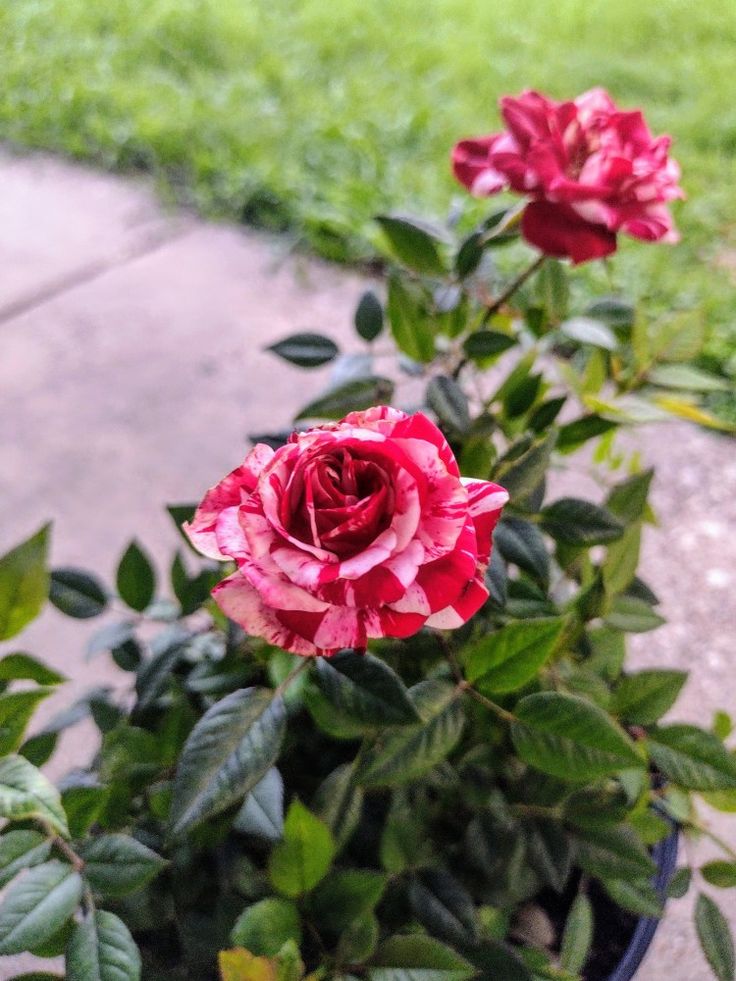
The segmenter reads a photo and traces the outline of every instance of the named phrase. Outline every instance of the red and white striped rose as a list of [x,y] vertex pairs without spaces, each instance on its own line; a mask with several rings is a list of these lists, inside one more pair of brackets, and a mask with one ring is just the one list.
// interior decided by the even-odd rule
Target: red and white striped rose
[[442,628],[458,627],[475,614],[489,596],[483,577],[490,558],[492,531],[509,496],[504,489],[490,482],[462,478],[452,451],[439,429],[422,413],[411,415],[381,405],[293,436],[277,451],[258,443],[242,465],[207,492],[186,532],[197,549],[211,558],[233,560],[239,568],[212,592],[222,610],[249,633],[302,656],[329,655],[342,648],[364,648],[368,638],[409,636],[425,625]]

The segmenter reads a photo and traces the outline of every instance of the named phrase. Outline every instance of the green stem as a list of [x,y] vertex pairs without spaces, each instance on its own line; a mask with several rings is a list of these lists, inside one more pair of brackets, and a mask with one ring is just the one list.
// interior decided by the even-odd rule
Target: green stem
[[37,820],[46,835],[50,840],[52,844],[70,863],[77,872],[82,872],[85,864],[83,859],[76,853],[68,842],[55,832],[55,831],[45,820],[38,818]]
[[458,685],[458,690],[462,691],[492,712],[500,719],[505,722],[510,724],[516,721],[515,715],[489,699],[473,688],[469,682],[465,681],[461,681]]
[[287,689],[294,679],[311,665],[312,658],[303,657],[301,661],[274,690],[273,698],[275,698],[282,695],[285,690]]
[[562,816],[562,812],[560,808],[548,806],[529,804],[520,804],[511,805],[513,811],[525,815],[546,818],[551,818],[559,820]]

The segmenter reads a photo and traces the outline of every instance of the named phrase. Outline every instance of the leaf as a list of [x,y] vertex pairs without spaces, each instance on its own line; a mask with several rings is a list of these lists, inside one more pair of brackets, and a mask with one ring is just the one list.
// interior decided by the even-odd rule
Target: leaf
[[340,351],[337,345],[330,339],[322,335],[311,332],[301,332],[292,335],[265,348],[285,360],[302,368],[309,368],[318,367],[328,363],[334,359]]
[[734,945],[729,925],[716,903],[709,897],[701,893],[697,899],[695,911],[695,924],[701,946],[709,964],[719,981],[734,981]]
[[543,883],[550,885],[557,893],[562,893],[568,881],[572,866],[572,848],[569,834],[558,821],[540,819],[529,824],[526,829],[526,843],[529,863]]
[[584,443],[617,427],[617,423],[595,414],[587,414],[560,427],[557,442],[557,448],[560,452],[568,453],[578,448]]
[[581,974],[589,956],[592,944],[594,923],[592,905],[585,894],[579,893],[574,900],[567,918],[561,942],[560,959],[561,968],[573,975]]
[[602,881],[603,887],[615,904],[639,916],[660,918],[663,912],[663,903],[654,886],[648,880],[635,880],[631,881],[614,878],[608,878]]
[[610,296],[599,299],[590,304],[586,311],[587,315],[603,322],[614,328],[630,328],[634,325],[635,309],[631,301],[615,296]]
[[363,804],[363,791],[355,782],[353,764],[342,764],[326,777],[317,790],[312,805],[313,812],[331,829],[339,852],[346,845],[356,829],[360,820]]
[[191,640],[191,633],[175,625],[156,636],[151,646],[151,657],[140,665],[138,670],[135,685],[138,702],[136,708],[139,713],[153,705],[169,686],[174,669],[184,656],[186,643]]
[[648,335],[650,357],[655,360],[670,362],[689,362],[699,354],[705,341],[706,325],[702,310],[694,309],[677,314],[668,319],[663,319],[650,325]]
[[133,541],[128,547],[122,557],[118,566],[116,577],[117,590],[122,600],[130,607],[141,613],[153,599],[155,588],[155,575],[149,559],[137,542]]
[[541,513],[542,527],[557,541],[569,544],[587,546],[606,543],[620,538],[624,531],[624,525],[607,510],[588,501],[572,498],[561,498],[544,508]]
[[702,392],[728,391],[732,388],[725,378],[706,372],[689,364],[661,364],[653,367],[648,373],[648,381],[661,387]]
[[0,759],[0,816],[5,817],[12,821],[18,821],[34,818],[45,821],[55,830],[64,837],[68,837],[68,828],[59,793],[56,789],[40,771],[21,756],[11,755]]
[[626,528],[622,537],[608,546],[606,558],[601,568],[602,576],[605,592],[608,597],[615,596],[628,588],[634,578],[639,561],[641,544],[641,528],[639,524],[634,524]]
[[285,730],[285,713],[283,699],[264,689],[246,688],[231,693],[211,707],[194,727],[183,749],[174,782],[170,821],[172,836],[176,837],[207,818],[219,813],[249,793],[276,761]]
[[447,375],[437,375],[431,379],[426,391],[426,402],[441,422],[456,432],[462,434],[466,433],[470,426],[470,412],[467,398],[457,382]]
[[628,675],[621,679],[613,694],[612,711],[630,723],[638,725],[650,725],[656,722],[674,705],[687,678],[687,672],[669,670],[647,670]]
[[419,725],[407,726],[395,731],[386,733],[367,754],[357,773],[357,781],[366,786],[392,786],[419,779],[450,754],[460,738],[464,724],[464,715],[453,686],[434,679],[428,679],[417,684],[411,690],[412,699],[422,721]]
[[633,880],[650,877],[656,873],[656,866],[640,839],[629,825],[621,825],[590,827],[580,830],[577,844],[578,862],[583,870],[601,879],[616,878]]
[[692,878],[692,870],[688,867],[681,867],[674,872],[667,887],[667,897],[673,899],[679,899],[686,895],[689,889]]
[[43,943],[55,934],[75,911],[80,901],[83,887],[81,877],[69,865],[59,861],[50,861],[30,869],[9,887],[0,907],[0,954],[15,954],[24,952]]
[[407,725],[416,723],[419,717],[408,692],[400,678],[385,662],[369,654],[356,654],[351,651],[343,651],[329,659],[321,658],[317,659],[316,681],[322,693],[339,712],[364,725],[378,728],[385,725]]
[[517,721],[512,724],[512,739],[517,751],[524,761],[535,768],[556,777],[575,782],[585,782],[609,775],[629,767],[644,767],[644,762],[627,736],[602,709],[580,697],[554,692],[540,692],[525,697],[516,706]]
[[669,396],[659,395],[654,397],[654,404],[671,415],[680,418],[714,429],[727,432],[736,432],[736,424],[720,418],[683,397],[679,398]]
[[379,215],[375,219],[382,229],[394,255],[409,268],[423,274],[443,276],[445,269],[437,247],[436,237],[429,232],[423,224],[415,219],[397,215]]
[[373,291],[368,290],[362,294],[355,312],[354,321],[355,328],[360,337],[370,343],[380,335],[383,328],[383,310],[381,302]]
[[485,330],[480,330],[467,336],[463,344],[464,353],[469,358],[484,365],[489,360],[498,356],[517,344],[517,338],[499,331]]
[[368,970],[368,981],[468,981],[478,973],[468,962],[453,950],[433,938],[422,935],[402,935],[390,938],[382,944],[373,960],[373,964]]
[[474,231],[463,240],[455,257],[454,266],[455,271],[460,279],[464,279],[475,272],[478,268],[483,258],[484,252],[484,233],[480,231]]
[[537,433],[541,433],[545,431],[554,423],[562,408],[567,400],[567,396],[561,396],[550,399],[540,404],[534,411],[530,417],[528,423],[529,428]]
[[288,940],[294,940],[297,945],[301,945],[301,927],[299,910],[293,902],[284,898],[269,897],[250,906],[239,916],[230,934],[230,942],[241,947],[258,956],[276,956]]
[[651,729],[647,737],[647,746],[651,759],[658,769],[670,780],[681,787],[691,790],[708,791],[736,788],[736,760],[715,735],[690,725],[681,724]]
[[269,875],[274,887],[286,897],[295,898],[312,890],[327,874],[336,852],[336,847],[330,829],[296,799],[290,806],[285,819],[283,840],[272,850],[269,861]]
[[97,821],[105,806],[110,796],[110,788],[94,783],[81,783],[77,785],[66,786],[62,791],[62,803],[67,816],[72,839],[84,837],[92,825]]
[[319,418],[326,419],[339,419],[352,411],[361,411],[378,404],[389,404],[392,398],[395,384],[386,378],[371,376],[348,382],[330,390],[310,403],[300,411],[295,420]]
[[48,594],[49,576],[46,567],[50,528],[47,524],[31,537],[0,558],[0,640],[6,640],[16,635],[39,614]]
[[721,888],[731,888],[736,887],[736,861],[714,860],[703,865],[701,869],[701,874],[706,881],[712,885]]
[[4,682],[16,680],[31,680],[40,685],[57,685],[67,680],[64,676],[44,664],[27,653],[21,652],[14,652],[0,659],[0,682]]
[[504,693],[517,690],[534,678],[553,651],[563,629],[564,621],[559,618],[539,618],[532,620],[513,622],[494,633],[485,634],[465,655],[465,671],[467,680],[484,693]]
[[565,337],[582,344],[588,344],[609,351],[615,351],[618,346],[618,340],[612,329],[603,321],[584,316],[577,316],[564,321],[560,325],[560,331]]
[[353,921],[340,936],[336,954],[338,962],[354,964],[362,963],[374,953],[378,944],[380,933],[380,926],[377,918],[374,913],[370,912]]
[[537,288],[543,304],[550,320],[554,322],[560,322],[566,315],[569,301],[569,280],[566,269],[563,263],[547,258],[537,275]]
[[67,949],[67,967],[68,977],[80,981],[138,981],[141,977],[141,959],[137,946],[125,924],[115,914],[97,909],[93,914],[88,913],[76,924]]
[[476,941],[478,931],[475,906],[472,898],[461,884],[447,871],[440,869],[424,869],[412,877],[409,886],[409,899],[413,913],[431,936],[460,946]]
[[234,829],[244,834],[254,835],[269,841],[277,841],[282,837],[283,831],[284,786],[279,770],[272,766],[253,788],[247,796],[233,823]]
[[86,659],[90,659],[100,653],[115,650],[134,638],[135,623],[127,620],[115,623],[107,624],[94,632],[87,643],[86,652]]
[[434,332],[425,307],[425,299],[419,291],[405,283],[395,274],[389,274],[387,312],[392,335],[398,348],[411,359],[422,364],[432,361],[435,353]]
[[665,622],[664,618],[657,614],[647,602],[637,597],[629,595],[622,595],[614,598],[605,619],[605,623],[609,626],[625,632],[642,633],[658,628]]
[[310,898],[309,905],[314,921],[328,931],[337,934],[348,928],[350,924],[373,910],[381,899],[387,883],[387,876],[373,871],[357,869],[345,869],[330,873],[317,887]]
[[51,851],[51,840],[37,831],[24,829],[5,832],[0,838],[0,888],[5,887],[21,870],[33,867],[46,861]]
[[543,537],[535,525],[522,519],[511,517],[504,517],[494,531],[494,545],[507,561],[516,565],[545,586],[549,580],[549,557]]
[[528,497],[539,485],[544,478],[550,462],[551,454],[556,442],[556,433],[552,431],[542,438],[536,441],[521,455],[511,460],[501,461],[494,475],[494,479],[498,481],[509,493],[513,501]]
[[55,691],[53,688],[43,688],[39,687],[30,690],[0,694],[0,756],[16,751],[22,742],[26,728],[37,705]]
[[127,835],[115,833],[89,838],[77,846],[78,853],[85,863],[85,875],[94,889],[103,896],[117,898],[139,890],[149,883],[167,864],[163,858],[134,838]]
[[96,578],[83,570],[68,567],[52,570],[50,578],[49,600],[63,613],[76,619],[87,619],[99,615],[106,609],[108,600],[105,590]]

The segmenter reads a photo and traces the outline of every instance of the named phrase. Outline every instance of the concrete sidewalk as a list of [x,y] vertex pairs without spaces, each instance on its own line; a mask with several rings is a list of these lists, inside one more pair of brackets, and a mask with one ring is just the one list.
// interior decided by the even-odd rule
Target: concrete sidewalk
[[[366,283],[355,273],[283,254],[283,241],[163,212],[146,184],[103,175],[47,158],[0,156],[0,503],[0,550],[6,549],[50,518],[55,519],[53,563],[86,565],[110,581],[122,547],[136,534],[160,561],[176,543],[163,504],[196,499],[215,478],[241,461],[248,433],[283,427],[299,406],[325,386],[327,371],[293,371],[262,352],[263,345],[298,329],[318,329],[351,346],[350,322],[355,302]],[[669,623],[658,632],[634,638],[638,664],[698,668],[678,708],[677,718],[707,724],[716,708],[736,709],[733,638],[736,633],[736,451],[733,444],[678,424],[636,434],[645,458],[658,466],[653,500],[662,525],[646,539],[644,574],[662,600]],[[638,981],[705,981],[710,975],[694,940],[689,898],[671,905]],[[87,666],[81,658],[85,635],[95,627],[67,621],[51,609],[21,637],[23,645],[72,677],[79,691],[112,675],[101,659]],[[84,757],[87,733],[67,735],[53,766],[58,773]],[[736,824],[714,814],[713,827],[734,840]],[[736,904],[727,893],[717,899],[736,923]],[[12,977],[14,969],[0,958],[0,979]]]

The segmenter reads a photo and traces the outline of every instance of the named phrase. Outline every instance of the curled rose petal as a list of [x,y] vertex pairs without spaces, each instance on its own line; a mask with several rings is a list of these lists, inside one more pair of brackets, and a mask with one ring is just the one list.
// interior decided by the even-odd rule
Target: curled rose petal
[[224,612],[250,634],[302,656],[329,655],[344,647],[364,648],[368,638],[409,636],[425,626],[457,627],[475,614],[489,596],[482,580],[490,557],[492,530],[509,495],[500,487],[485,481],[463,481],[446,438],[426,416],[379,406],[305,433],[294,433],[286,445],[275,451],[257,445],[243,464],[207,493],[186,531],[195,546],[208,556],[233,560],[239,569],[216,587],[212,594]]
[[667,203],[684,195],[678,184],[680,173],[677,163],[669,157],[670,137],[653,138],[641,112],[620,110],[605,90],[596,87],[572,101],[557,102],[533,90],[501,99],[501,111],[507,129],[498,134],[460,141],[452,151],[454,177],[476,196],[487,196],[508,189],[530,199],[521,221],[523,238],[549,256],[568,257],[576,264],[615,252],[619,231],[645,241],[676,242],[677,236]]

